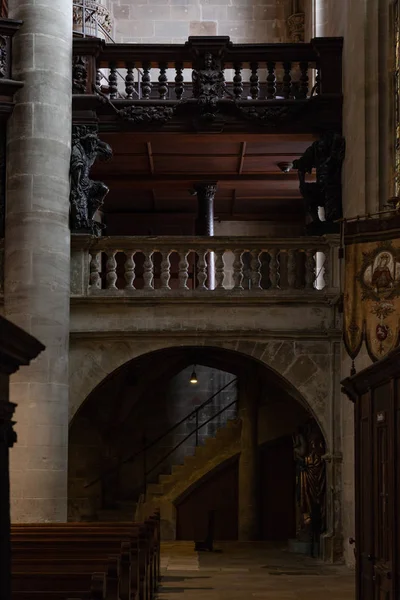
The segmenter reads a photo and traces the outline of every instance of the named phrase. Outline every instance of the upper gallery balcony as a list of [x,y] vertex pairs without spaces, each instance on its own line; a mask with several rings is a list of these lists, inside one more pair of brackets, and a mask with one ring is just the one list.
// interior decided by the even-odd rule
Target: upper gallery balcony
[[192,37],[184,44],[113,44],[94,38],[75,38],[74,46],[73,82],[75,121],[87,121],[90,111],[96,111],[102,130],[119,131],[139,126],[174,131],[250,131],[311,132],[340,129],[342,101],[342,38],[315,38],[309,43],[277,44],[233,44],[228,37]]

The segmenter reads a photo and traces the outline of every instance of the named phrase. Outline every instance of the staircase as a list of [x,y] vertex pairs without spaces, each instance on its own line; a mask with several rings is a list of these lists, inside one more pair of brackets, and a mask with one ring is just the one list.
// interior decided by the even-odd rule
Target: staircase
[[[141,522],[152,514],[155,508],[160,509],[161,521],[161,536],[163,540],[175,540],[176,522],[175,502],[207,474],[224,462],[240,452],[240,443],[241,421],[237,418],[228,418],[237,414],[237,398],[225,405],[212,415],[205,420],[201,417],[203,409],[212,407],[213,401],[225,390],[237,382],[236,378],[231,380],[203,403],[156,439],[120,463],[109,472],[99,476],[84,487],[89,487],[102,481],[104,476],[118,473],[119,469],[124,465],[135,461],[140,458],[145,464],[148,451],[164,440],[172,432],[186,422],[195,423],[195,427],[175,446],[171,449],[155,464],[148,470],[145,466],[142,486],[131,494],[130,498],[136,499],[141,490],[145,489],[136,502],[129,500],[116,501],[114,508],[102,508],[97,511],[97,520],[102,521],[128,521],[134,519]],[[195,452],[191,455],[186,455],[183,464],[171,466],[171,474],[159,474],[157,483],[150,483],[149,479],[170,456],[189,439],[195,436]],[[199,431],[208,424],[220,418],[224,413],[226,417],[225,424],[216,431],[215,436],[206,437],[203,445],[199,444]]]
[[175,539],[176,526],[175,503],[180,497],[192,487],[199,483],[205,475],[240,452],[240,441],[241,423],[240,419],[228,420],[226,425],[217,431],[216,436],[207,438],[205,444],[197,447],[193,455],[186,456],[183,464],[173,466],[170,474],[160,474],[157,483],[149,483],[146,487],[146,493],[140,496],[136,507],[135,520],[140,521],[150,516],[156,508],[160,510],[161,522],[161,540],[168,540]]
[[133,521],[136,511],[137,503],[132,501],[118,501],[115,508],[103,509],[98,510],[96,514],[98,521],[111,522],[129,521]]

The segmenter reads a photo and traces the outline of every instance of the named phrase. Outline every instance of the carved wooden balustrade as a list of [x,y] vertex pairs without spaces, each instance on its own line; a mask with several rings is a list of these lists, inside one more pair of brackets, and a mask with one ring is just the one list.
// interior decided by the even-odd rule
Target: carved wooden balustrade
[[216,237],[212,238],[190,237],[112,237],[96,238],[75,234],[72,238],[72,287],[71,292],[73,296],[107,296],[141,298],[154,297],[184,297],[271,296],[299,295],[305,298],[336,296],[338,291],[337,275],[330,268],[336,263],[336,254],[339,241],[337,235],[320,238],[278,239]]
[[[12,97],[16,91],[22,87],[24,83],[12,79],[12,39],[14,35],[22,25],[22,21],[4,18],[0,18],[0,96],[2,97],[1,104],[4,106],[2,110],[6,114],[1,116],[2,121],[12,112]],[[7,101],[9,105],[8,110],[6,106]]]
[[[323,106],[328,119],[327,126],[341,123],[342,79],[342,38],[315,38],[309,43],[287,44],[233,44],[228,37],[190,37],[186,44],[108,44],[98,39],[75,39],[73,73],[74,107],[76,111],[90,108],[90,98],[97,99],[98,105],[102,103],[104,112],[129,122],[142,124],[151,121],[145,111],[151,112],[153,119],[159,123],[199,107],[203,116],[212,114],[218,105],[220,111],[238,115],[241,111],[243,118],[264,123],[273,117],[275,126],[287,117],[287,113],[297,115],[303,104],[314,103],[314,110]],[[265,112],[257,113],[256,108],[263,108]]]

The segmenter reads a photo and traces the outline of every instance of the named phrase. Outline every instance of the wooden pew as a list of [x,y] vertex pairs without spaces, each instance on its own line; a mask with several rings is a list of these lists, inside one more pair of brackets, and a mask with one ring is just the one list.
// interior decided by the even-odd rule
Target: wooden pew
[[12,598],[18,600],[29,600],[33,599],[42,600],[64,600],[68,597],[83,600],[106,600],[107,596],[106,579],[105,573],[76,574],[44,573],[23,575],[19,574],[18,579],[12,579]]
[[[143,551],[150,555],[151,569],[155,592],[160,580],[160,524],[159,513],[156,513],[143,523],[126,522],[108,523],[73,523],[63,524],[59,523],[43,524],[44,525],[33,524],[13,525],[11,530],[17,534],[19,531],[30,532],[55,531],[53,530],[61,531],[68,530],[69,532],[83,529],[86,533],[91,534],[92,531],[105,530],[117,531],[133,533],[139,533],[137,529],[142,530],[142,534],[144,529],[148,530],[148,535],[141,536],[141,546]],[[146,543],[144,542],[143,537],[146,537]]]
[[[126,554],[112,556],[107,559],[79,557],[68,558],[50,557],[37,557],[23,558],[16,561],[12,571],[13,591],[20,590],[23,582],[24,591],[30,581],[28,576],[32,577],[32,590],[43,589],[44,585],[39,584],[42,579],[49,575],[49,579],[59,576],[59,578],[66,577],[76,579],[78,574],[90,575],[94,573],[104,573],[106,578],[105,600],[134,600],[138,599],[136,589],[134,595],[131,591],[131,581],[130,562],[126,562]],[[52,586],[52,591],[57,591]]]
[[145,537],[134,533],[125,531],[121,533],[103,530],[84,532],[71,529],[59,530],[58,527],[56,531],[33,531],[28,534],[23,533],[17,534],[12,533],[12,541],[14,564],[18,563],[20,557],[26,557],[39,554],[45,557],[57,556],[62,557],[101,557],[105,558],[119,551],[120,540],[124,538],[126,543],[130,545],[131,555],[131,582],[132,588],[138,587],[139,593],[139,598],[144,600],[152,596],[147,593],[147,589],[153,589],[152,571],[149,565],[150,558],[148,547],[148,542]]
[[[120,595],[122,600],[130,596],[134,598],[137,587],[140,600],[150,600],[154,597],[160,577],[159,515],[156,514],[143,524],[135,523],[80,523],[58,524],[24,524],[12,526],[12,540],[14,559],[14,574],[21,574],[23,569],[26,576],[37,567],[36,559],[30,558],[39,554],[45,562],[45,569],[52,572],[61,565],[59,561],[64,561],[62,569],[72,569],[74,561],[82,561],[87,567],[96,570],[109,554],[119,551],[117,545],[123,539],[132,545],[130,592],[127,592],[127,583],[126,568],[120,573]],[[85,567],[78,567],[80,571]]]

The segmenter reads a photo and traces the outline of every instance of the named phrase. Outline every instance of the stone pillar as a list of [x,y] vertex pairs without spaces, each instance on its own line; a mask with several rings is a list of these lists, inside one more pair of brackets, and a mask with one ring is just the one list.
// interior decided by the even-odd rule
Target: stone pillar
[[200,183],[195,185],[195,190],[198,200],[198,216],[196,222],[196,235],[201,236],[214,236],[214,200],[217,189],[217,183]]
[[71,137],[72,0],[9,0],[9,18],[22,20],[24,24],[14,38],[14,76],[26,84],[16,96],[15,111],[9,122],[7,149],[7,185],[5,231],[5,313],[7,318],[42,341],[47,349],[32,365],[13,377],[10,386],[10,400],[18,405],[16,412],[18,444],[11,452],[11,486],[12,520],[16,522],[65,521],[67,516],[68,375],[70,268],[69,198],[69,172]]
[[257,385],[252,377],[248,376],[240,379],[238,388],[239,392],[239,416],[242,422],[241,437],[241,451],[239,459],[238,494],[238,536],[240,541],[254,541],[259,539],[259,477],[257,420],[258,404],[258,395],[259,391]]
[[[198,216],[196,222],[196,229],[195,234],[198,236],[214,237],[214,200],[217,189],[217,184],[215,183],[202,182],[202,183],[195,184],[194,188],[198,199]],[[215,277],[214,252],[209,252],[207,259],[207,287],[212,290],[215,286]]]

